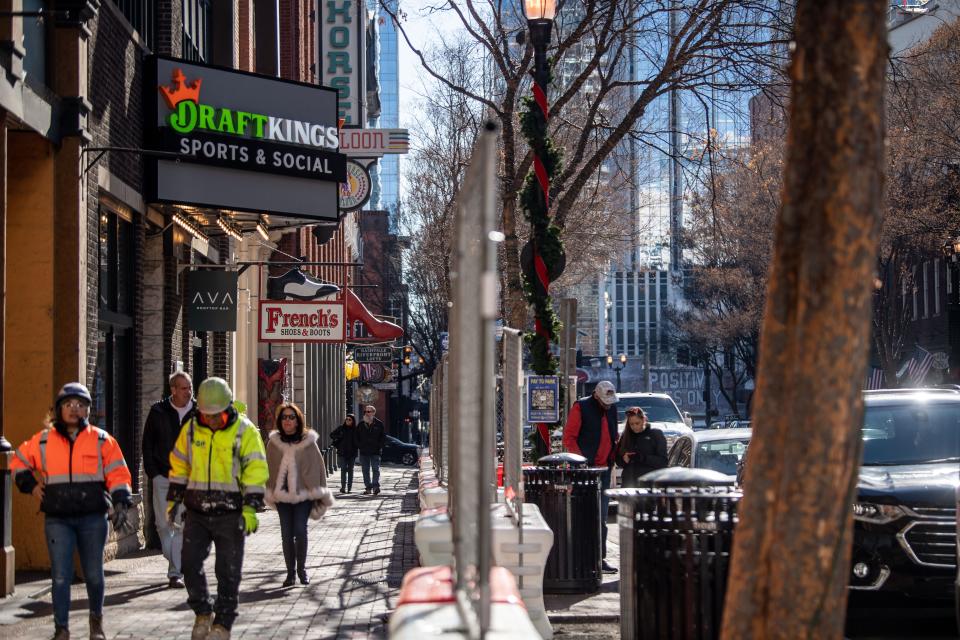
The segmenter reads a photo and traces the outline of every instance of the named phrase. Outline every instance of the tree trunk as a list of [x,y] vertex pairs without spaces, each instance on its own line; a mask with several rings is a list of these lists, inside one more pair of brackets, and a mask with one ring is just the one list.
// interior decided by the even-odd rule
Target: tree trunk
[[528,307],[525,299],[522,285],[519,256],[521,248],[517,234],[517,200],[515,194],[508,198],[502,198],[502,207],[503,227],[505,235],[502,272],[504,281],[504,290],[503,294],[504,304],[505,322],[507,326],[523,331],[527,330],[527,321]]
[[883,88],[887,48],[884,3],[874,0],[810,0],[798,2],[792,75],[791,111],[782,213],[777,223],[775,252],[764,317],[754,414],[756,427],[748,455],[745,493],[735,538],[722,635],[723,639],[841,639],[844,626],[852,533],[852,508],[861,452],[862,384],[865,376],[870,335],[870,309],[883,181]]

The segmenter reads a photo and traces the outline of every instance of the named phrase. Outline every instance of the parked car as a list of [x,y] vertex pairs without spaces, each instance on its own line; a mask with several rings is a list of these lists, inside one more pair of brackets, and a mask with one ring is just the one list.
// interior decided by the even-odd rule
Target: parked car
[[388,435],[381,455],[381,461],[397,463],[412,466],[416,465],[420,455],[420,447],[414,444],[403,442],[394,437]]
[[851,590],[886,592],[922,598],[948,599],[954,596],[957,585],[957,489],[960,471],[960,392],[950,389],[901,389],[864,392],[863,457],[854,512],[854,541],[850,580]]
[[699,431],[678,437],[668,454],[668,466],[675,466],[713,470],[728,476],[735,481],[739,464],[744,457],[750,440],[752,430],[748,428],[730,428],[724,429]]

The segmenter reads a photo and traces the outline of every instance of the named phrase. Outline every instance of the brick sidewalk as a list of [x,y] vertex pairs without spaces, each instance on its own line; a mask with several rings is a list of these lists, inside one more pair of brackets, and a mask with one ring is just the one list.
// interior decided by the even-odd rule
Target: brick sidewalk
[[[259,531],[247,539],[238,616],[232,638],[301,639],[386,637],[385,614],[393,608],[403,574],[417,563],[413,536],[417,505],[415,469],[384,466],[381,481],[383,492],[377,497],[354,494],[341,498],[322,521],[310,521],[307,568],[312,584],[285,589],[279,587],[285,575],[277,515],[273,510],[261,514]],[[157,552],[144,552],[138,556],[115,560],[105,565],[107,586],[104,626],[109,639],[189,639],[194,616],[186,604],[186,591],[166,588],[166,561]],[[26,640],[51,638],[53,630],[49,577],[36,577],[32,582],[18,582],[16,595],[0,602],[0,636]],[[71,609],[72,638],[87,638],[87,605],[84,585],[75,584]],[[206,566],[211,593],[216,593],[212,556]],[[355,476],[355,486],[363,484],[358,469]],[[338,474],[329,484],[339,484]]]

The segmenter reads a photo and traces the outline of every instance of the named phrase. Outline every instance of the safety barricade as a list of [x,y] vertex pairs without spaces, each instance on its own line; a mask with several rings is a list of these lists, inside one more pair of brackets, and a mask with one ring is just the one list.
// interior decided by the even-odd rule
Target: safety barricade
[[452,564],[454,548],[452,538],[452,524],[446,507],[438,507],[436,508],[422,510],[415,525],[414,536],[420,559],[421,566],[427,567],[446,566]]
[[[397,640],[421,640],[425,637],[438,638],[466,638],[461,613],[457,605],[451,566],[414,568],[405,575],[399,596],[397,608],[390,617],[389,628],[391,638]],[[537,631],[527,614],[513,575],[505,567],[492,567],[490,573],[490,626],[485,635],[488,639],[527,639],[536,636]]]
[[552,638],[553,632],[546,612],[543,594],[543,584],[544,572],[554,536],[536,505],[522,504],[522,543],[520,529],[508,511],[509,504],[496,504],[491,506],[492,542],[494,563],[508,570],[520,580],[519,589],[530,619],[536,628],[541,638]]

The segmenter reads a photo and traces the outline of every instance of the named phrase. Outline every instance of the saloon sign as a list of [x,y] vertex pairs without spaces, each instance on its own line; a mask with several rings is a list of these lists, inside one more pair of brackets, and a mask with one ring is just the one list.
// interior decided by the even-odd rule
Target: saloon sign
[[320,343],[343,342],[345,338],[345,311],[343,302],[297,301],[279,301],[265,300],[260,302],[259,325],[259,341],[264,342],[313,342]]
[[282,216],[327,220],[338,220],[338,185],[346,179],[346,157],[340,153],[336,90],[154,56],[147,67],[146,93],[147,117],[147,147],[177,156],[173,158],[146,156],[146,195],[150,202],[183,204],[242,211],[267,212]]

